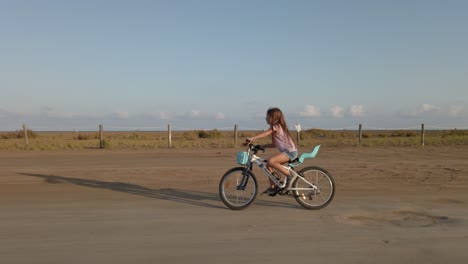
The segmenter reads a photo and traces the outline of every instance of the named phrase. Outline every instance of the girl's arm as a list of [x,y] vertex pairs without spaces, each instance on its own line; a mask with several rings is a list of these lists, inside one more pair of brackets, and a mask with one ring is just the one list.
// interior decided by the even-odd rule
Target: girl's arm
[[[269,135],[273,132],[271,128],[267,129],[269,130],[266,130],[263,132],[253,137],[249,138],[247,138],[247,143],[252,143],[254,140],[259,139],[265,137]],[[274,147],[274,144],[268,144],[270,145],[265,145],[265,147]]]

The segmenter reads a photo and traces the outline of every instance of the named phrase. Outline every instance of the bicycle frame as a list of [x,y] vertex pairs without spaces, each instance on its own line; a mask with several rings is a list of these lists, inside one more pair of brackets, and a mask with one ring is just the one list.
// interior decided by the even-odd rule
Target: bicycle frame
[[[254,162],[258,167],[262,169],[262,170],[275,184],[276,185],[282,188],[284,188],[286,184],[285,181],[282,185],[281,183],[267,168],[267,167],[263,164],[267,162],[267,160],[260,157],[254,154],[251,154],[252,158],[251,156],[250,165],[247,167],[251,170],[252,170],[252,166]],[[283,165],[282,166],[289,171],[291,169],[290,168]]]
[[[251,157],[250,162],[246,168],[247,169],[252,170],[252,166],[254,163],[259,167],[261,168],[264,173],[268,176],[270,180],[274,182],[277,187],[282,188],[286,187],[286,180],[282,183],[270,172],[264,164],[268,161],[267,160],[260,157],[252,153],[251,152]],[[310,186],[312,186],[312,188],[292,188],[288,189],[291,191],[296,190],[316,190],[318,189],[316,185],[308,181],[293,169],[293,167],[288,164],[288,166],[283,165],[281,166],[290,172],[293,171],[299,178]],[[242,185],[244,189],[247,183],[245,179],[244,181],[245,175],[243,176],[241,187]]]

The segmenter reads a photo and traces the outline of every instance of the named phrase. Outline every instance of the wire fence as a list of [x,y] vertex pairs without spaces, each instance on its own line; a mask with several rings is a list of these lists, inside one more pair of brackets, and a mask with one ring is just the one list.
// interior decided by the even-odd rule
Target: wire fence
[[[120,126],[103,124],[106,131],[123,132],[136,132],[145,131],[149,132],[156,131],[166,131],[169,125],[170,125],[173,131],[192,131],[207,130],[232,131],[237,126],[239,130],[246,131],[261,131],[268,129],[268,125],[255,127],[235,124],[231,126],[220,127],[198,128],[183,126],[177,125],[179,124],[168,124],[156,126]],[[345,126],[333,127],[325,127],[327,128],[309,126],[309,127],[302,125],[302,130],[319,129],[331,131],[350,131],[359,130],[360,126],[367,131],[371,130],[376,131],[420,130],[422,124],[402,127],[388,127],[374,126],[370,124],[350,124]],[[97,131],[100,125],[90,126],[80,126],[80,129],[58,128],[37,130],[36,127],[44,127],[38,124],[30,125],[26,124],[28,128],[41,132],[86,132]],[[451,125],[445,125],[429,124],[425,123],[425,130],[468,130],[468,126],[458,125],[459,126]],[[14,132],[12,131],[5,130],[0,132],[1,133]],[[24,130],[21,126],[18,130]]]
[[[73,132],[73,140],[85,140],[90,139],[89,135],[79,134],[82,133],[93,133],[98,134],[92,137],[98,140],[98,148],[107,148],[109,145],[109,140],[105,141],[111,133],[134,133],[126,138],[128,140],[134,140],[149,139],[145,136],[140,136],[135,133],[157,133],[159,134],[158,141],[166,141],[165,146],[172,149],[174,140],[178,141],[187,140],[195,140],[201,138],[209,138],[222,137],[231,142],[229,146],[237,146],[240,142],[241,138],[245,138],[247,133],[257,133],[269,127],[243,127],[236,124],[230,127],[226,127],[211,129],[198,129],[176,126],[169,124],[165,126],[149,126],[136,128],[128,126],[105,126],[101,124],[95,127],[82,131],[48,131],[51,132]],[[432,125],[428,126],[424,124],[400,128],[387,128],[368,126],[361,124],[332,129],[301,128],[300,124],[296,124],[296,131],[291,131],[295,136],[298,146],[303,141],[313,137],[323,140],[327,138],[350,138],[357,140],[356,145],[362,145],[369,144],[370,138],[401,137],[411,137],[413,145],[418,144],[422,146],[426,145],[426,135],[428,131],[433,138],[434,131],[439,131],[436,137],[459,136],[461,144],[468,143],[468,128],[453,128]],[[3,132],[0,132],[0,140],[15,137],[24,139],[24,146],[29,149],[30,141],[30,130],[27,125],[23,125],[21,129],[17,131],[10,137]],[[415,138],[419,138],[418,143],[415,143]],[[337,142],[345,142],[338,139]],[[440,131],[450,131],[441,133]],[[162,146],[160,142],[158,146]],[[326,131],[333,131],[329,133]]]

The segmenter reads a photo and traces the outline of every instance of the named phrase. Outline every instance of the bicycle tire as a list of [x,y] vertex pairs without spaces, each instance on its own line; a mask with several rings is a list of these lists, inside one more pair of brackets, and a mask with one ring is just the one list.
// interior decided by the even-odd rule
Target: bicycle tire
[[[223,203],[229,208],[233,210],[239,210],[244,209],[251,205],[255,201],[258,191],[258,186],[256,178],[253,173],[249,170],[243,167],[236,167],[227,171],[222,177],[220,181],[219,188],[219,194]],[[240,189],[238,188],[242,181],[245,173],[246,179],[247,181],[244,189]]]
[[308,189],[306,190],[294,190],[293,193],[294,197],[299,204],[305,208],[313,210],[321,209],[325,207],[330,204],[334,197],[336,189],[334,180],[332,176],[329,172],[322,168],[316,166],[312,166],[301,169],[299,173],[309,182],[313,184],[319,188],[315,191],[310,189],[310,185],[299,178],[294,181],[292,185],[293,189],[299,188],[300,189]]

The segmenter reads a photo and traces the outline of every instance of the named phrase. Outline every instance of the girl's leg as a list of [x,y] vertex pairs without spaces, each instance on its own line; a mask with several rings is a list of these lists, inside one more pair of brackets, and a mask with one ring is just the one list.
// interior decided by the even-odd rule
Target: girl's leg
[[[284,175],[287,176],[289,176],[289,172],[281,165],[286,163],[289,161],[289,157],[285,156],[287,155],[283,153],[277,153],[268,159],[267,167],[270,172],[273,172],[273,169],[275,169],[280,172]],[[271,187],[274,187],[275,186],[273,182],[270,179],[270,183]]]

